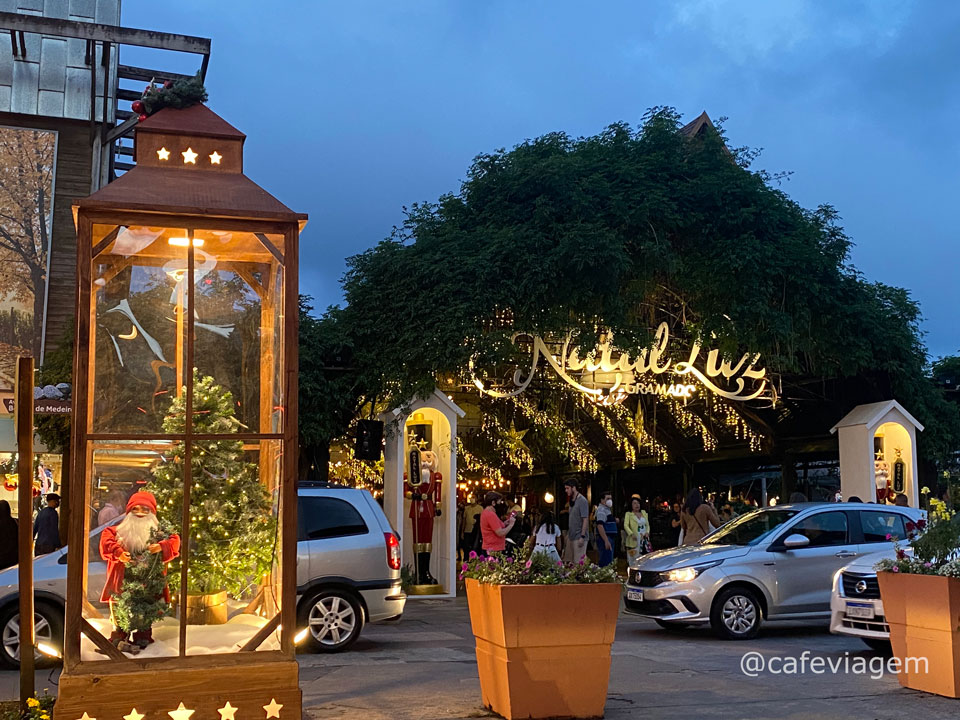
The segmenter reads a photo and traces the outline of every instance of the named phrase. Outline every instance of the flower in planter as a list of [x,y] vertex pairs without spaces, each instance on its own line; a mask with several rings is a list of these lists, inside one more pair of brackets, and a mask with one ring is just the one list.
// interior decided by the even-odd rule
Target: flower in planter
[[960,557],[960,532],[954,520],[955,512],[949,509],[942,501],[931,499],[929,518],[905,523],[908,544],[906,548],[900,547],[900,538],[887,535],[888,539],[892,539],[895,551],[893,559],[885,559],[876,565],[876,570],[903,573],[927,575],[939,574],[955,558]]

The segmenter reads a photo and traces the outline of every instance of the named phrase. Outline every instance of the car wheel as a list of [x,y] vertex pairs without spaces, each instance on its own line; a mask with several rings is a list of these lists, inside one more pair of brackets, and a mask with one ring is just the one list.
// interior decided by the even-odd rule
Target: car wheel
[[654,618],[655,622],[662,628],[674,631],[681,630],[687,628],[690,624],[680,621],[668,621]]
[[892,655],[892,647],[890,641],[888,640],[876,638],[861,638],[862,641],[869,647],[878,653],[887,656]]
[[[12,668],[19,668],[20,660],[19,621],[20,621],[19,606],[15,604],[7,608],[0,616],[0,641],[2,645],[0,652],[0,664]],[[43,642],[58,648],[62,647],[63,629],[63,616],[62,611],[50,604],[42,602],[36,602],[34,607],[35,627],[35,638],[38,643]],[[37,662],[48,658],[37,651],[35,655]]]
[[756,636],[759,630],[762,619],[762,612],[760,603],[756,593],[752,589],[741,587],[733,587],[720,592],[714,601],[711,612],[711,625],[716,634],[722,639],[735,640],[743,640],[750,639]]
[[338,652],[347,648],[355,642],[363,626],[363,612],[359,602],[350,592],[336,589],[329,589],[320,592],[301,605],[298,627],[306,627],[308,631],[304,643],[307,648],[315,652]]

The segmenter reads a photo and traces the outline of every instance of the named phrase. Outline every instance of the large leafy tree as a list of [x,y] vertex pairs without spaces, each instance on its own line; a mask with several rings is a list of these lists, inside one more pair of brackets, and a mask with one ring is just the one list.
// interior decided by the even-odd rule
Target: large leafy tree
[[[645,344],[658,321],[668,320],[687,341],[702,340],[729,353],[762,352],[767,369],[787,381],[803,378],[824,381],[854,377],[863,401],[895,395],[929,427],[923,438],[926,453],[938,455],[957,442],[957,411],[946,404],[928,379],[917,306],[905,290],[865,281],[849,263],[850,243],[832,206],[804,209],[781,190],[773,176],[750,168],[757,154],[745,149],[729,149],[721,128],[692,135],[681,130],[677,112],[662,107],[649,112],[638,129],[617,123],[596,136],[576,138],[557,132],[476,158],[458,192],[409,208],[404,224],[375,248],[350,259],[345,284],[347,307],[338,313],[352,338],[355,367],[378,369],[362,375],[365,391],[398,402],[431,389],[439,377],[461,373],[472,356],[483,362],[499,362],[510,356],[509,334],[516,328],[547,335],[579,329],[586,344],[594,344],[598,328],[613,330],[616,344],[628,350]],[[507,312],[511,322],[495,322]]]

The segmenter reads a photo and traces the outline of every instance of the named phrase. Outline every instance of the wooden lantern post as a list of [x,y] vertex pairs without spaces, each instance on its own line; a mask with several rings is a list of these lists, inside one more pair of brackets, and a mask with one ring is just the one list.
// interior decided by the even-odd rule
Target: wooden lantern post
[[17,361],[15,408],[18,455],[18,528],[19,538],[18,579],[20,591],[19,596],[20,699],[21,711],[27,711],[27,699],[35,694],[35,634],[34,623],[23,619],[34,617],[33,571],[33,526],[32,521],[34,402],[33,398],[34,362],[32,357],[20,356]]
[[[307,216],[292,211],[242,174],[244,135],[201,104],[181,110],[165,108],[138,125],[136,136],[136,167],[74,207],[78,233],[78,309],[70,477],[74,508],[90,507],[94,494],[153,490],[160,469],[176,473],[183,513],[173,513],[173,499],[156,510],[180,535],[179,557],[165,561],[174,616],[155,621],[149,636],[120,629],[102,573],[100,535],[85,511],[71,513],[63,672],[54,719],[149,720],[300,720],[301,700],[294,649],[296,629],[296,514],[298,291],[298,237]],[[202,542],[200,514],[231,513],[231,504],[199,506],[191,500],[205,482],[229,482],[255,477],[270,508],[259,526],[273,528],[270,571],[256,575],[214,612],[206,613],[208,599],[228,593],[191,588]],[[250,468],[255,456],[259,469],[204,473],[204,461],[224,448],[242,448],[243,468]],[[211,429],[197,389],[206,375],[219,395],[223,423]],[[225,545],[236,538],[216,538]]]

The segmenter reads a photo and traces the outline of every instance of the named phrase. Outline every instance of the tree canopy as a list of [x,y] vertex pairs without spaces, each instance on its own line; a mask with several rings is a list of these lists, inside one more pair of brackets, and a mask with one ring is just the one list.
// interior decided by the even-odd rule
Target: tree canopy
[[619,122],[595,136],[574,138],[560,131],[476,157],[458,192],[408,208],[404,224],[378,246],[349,259],[344,284],[347,306],[335,312],[349,338],[359,387],[365,394],[398,403],[431,390],[441,377],[462,377],[471,358],[497,363],[511,355],[510,334],[518,329],[546,336],[576,330],[593,345],[599,331],[612,331],[615,344],[626,351],[646,346],[659,321],[667,321],[687,342],[707,341],[729,355],[758,351],[788,397],[793,381],[856,379],[865,401],[895,395],[928,427],[923,439],[926,454],[938,457],[956,445],[960,430],[956,412],[929,381],[928,361],[919,328],[920,310],[905,290],[866,281],[849,262],[850,242],[833,207],[804,209],[788,196],[769,173],[751,169],[756,152],[728,148],[722,129],[709,125],[695,135],[681,127],[678,113],[666,107],[649,111],[638,128]]

